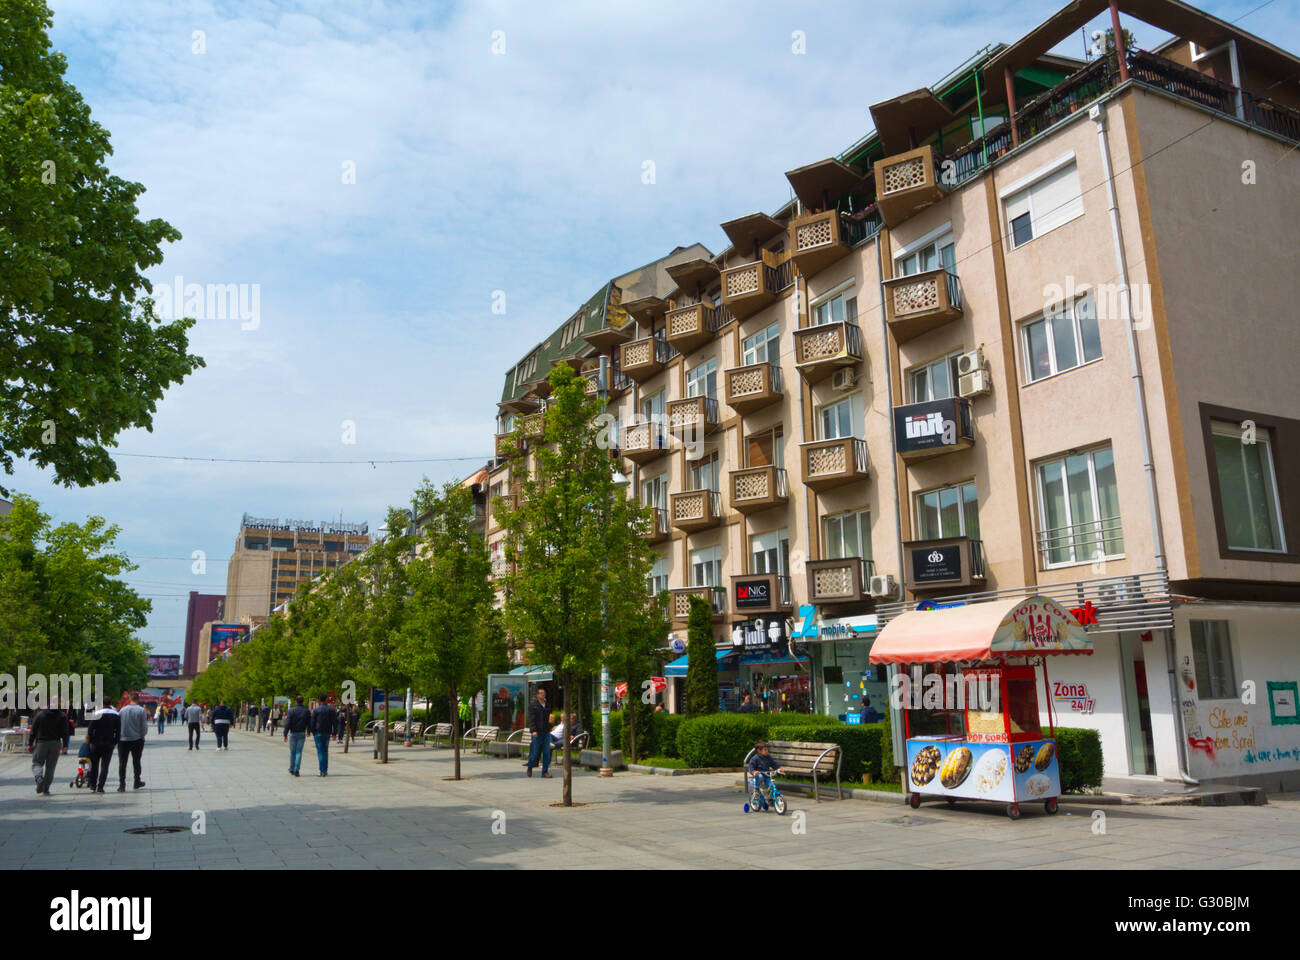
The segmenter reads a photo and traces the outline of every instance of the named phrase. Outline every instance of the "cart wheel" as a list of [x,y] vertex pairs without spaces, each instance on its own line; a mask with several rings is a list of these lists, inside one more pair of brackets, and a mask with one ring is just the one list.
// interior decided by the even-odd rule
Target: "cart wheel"
[[782,816],[786,811],[787,805],[784,796],[779,796],[774,802],[774,807],[777,814]]
[[952,798],[945,798],[946,804],[950,807],[954,806],[956,801]]
[[1058,813],[1059,807],[1059,803],[1058,798],[1049,798],[1044,804],[1047,814],[1054,815]]
[[1006,815],[1012,820],[1018,820],[1020,817],[1020,808],[1018,803],[1008,804],[1006,808]]
[[913,809],[918,809],[921,802],[921,796],[917,793],[911,793],[908,799],[909,806]]

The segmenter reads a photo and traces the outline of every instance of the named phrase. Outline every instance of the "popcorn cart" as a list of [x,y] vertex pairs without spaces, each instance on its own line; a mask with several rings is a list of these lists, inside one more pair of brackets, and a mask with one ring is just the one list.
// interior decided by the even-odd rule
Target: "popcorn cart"
[[[959,799],[1006,803],[1006,814],[1014,820],[1020,817],[1021,803],[1042,801],[1048,814],[1056,814],[1061,789],[1046,657],[1053,655],[1092,654],[1092,641],[1070,612],[1045,596],[1024,597],[909,611],[890,621],[880,632],[869,655],[870,662],[898,666],[901,673],[891,683],[891,700],[904,711],[908,802],[914,810],[925,796],[943,797],[951,806]],[[1037,677],[1040,666],[1048,721],[1047,737],[1041,727]]]

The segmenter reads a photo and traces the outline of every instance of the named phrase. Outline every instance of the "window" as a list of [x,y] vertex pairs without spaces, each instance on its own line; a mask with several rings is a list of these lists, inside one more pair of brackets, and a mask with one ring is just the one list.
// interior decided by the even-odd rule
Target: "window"
[[1094,300],[1092,296],[1085,296],[1068,304],[1059,310],[1050,311],[1042,318],[1026,323],[1022,329],[1028,383],[1032,382],[1101,358],[1102,354]]
[[667,499],[668,481],[667,474],[661,474],[655,477],[642,482],[642,501],[643,505],[661,509],[667,509]]
[[669,573],[669,564],[667,556],[656,556],[648,582],[648,592],[652,597],[668,589]]
[[916,499],[918,528],[920,539],[935,539],[965,536],[974,539],[979,539],[976,484],[972,481],[919,494]]
[[1121,555],[1124,549],[1112,449],[1108,446],[1047,461],[1038,465],[1039,508],[1041,521],[1040,550],[1044,566],[1083,562]]
[[955,247],[954,238],[951,230],[934,240],[925,242],[919,248],[909,251],[895,260],[896,276],[907,276],[935,269],[941,266],[950,273],[956,273]]
[[956,396],[959,377],[958,370],[958,362],[962,352],[961,350],[911,370],[909,376],[911,402],[916,403],[925,401],[950,398]]
[[822,558],[831,560],[858,557],[868,561],[872,559],[869,511],[861,510],[823,518],[823,543]]
[[751,574],[773,573],[783,576],[789,576],[789,545],[788,530],[782,529],[754,535],[751,539]]
[[1253,442],[1248,442],[1241,426],[1235,423],[1212,421],[1211,428],[1215,464],[1219,482],[1219,493],[1227,542],[1231,549],[1276,552],[1285,552],[1285,547],[1270,432],[1266,429],[1256,429]]
[[715,546],[700,550],[692,551],[690,555],[692,572],[692,581],[691,586],[722,586],[722,568],[720,547]]
[[746,467],[774,466],[781,467],[784,463],[784,447],[783,428],[779,426],[772,429],[746,438]]
[[1083,214],[1084,210],[1081,187],[1076,163],[1071,152],[1051,170],[1023,188],[1013,187],[1003,200],[1012,248],[1018,247]]
[[777,364],[779,359],[779,323],[774,323],[764,330],[744,339],[743,344],[742,365],[746,366],[761,363]]
[[562,336],[561,347],[567,346],[571,342],[577,337],[582,328],[583,315],[579,314],[569,321],[563,329]]
[[863,422],[862,401],[861,393],[819,408],[817,426],[820,440],[836,439],[856,436],[854,427]]
[[687,398],[703,396],[712,399],[716,399],[717,383],[717,358],[712,358],[687,372]]
[[812,321],[813,326],[839,322],[857,323],[857,303],[855,290],[851,287],[846,290],[832,295],[812,305],[813,316]]
[[718,456],[715,452],[690,465],[689,470],[690,490],[718,490]]
[[641,412],[645,422],[660,424],[666,423],[666,390],[660,390],[657,394],[641,399]]
[[972,141],[978,139],[1002,124],[1006,123],[1007,117],[999,115],[986,115],[984,116],[982,129],[980,119],[977,115],[972,115],[970,119],[971,137]]
[[1235,677],[1228,621],[1218,620],[1190,620],[1195,676],[1200,700],[1236,699],[1240,693]]

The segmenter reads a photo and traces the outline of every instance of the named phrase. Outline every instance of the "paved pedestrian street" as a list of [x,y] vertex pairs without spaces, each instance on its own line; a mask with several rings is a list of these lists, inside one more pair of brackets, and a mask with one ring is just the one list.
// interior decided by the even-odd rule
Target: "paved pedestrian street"
[[[314,747],[307,742],[300,779],[287,774],[287,746],[277,737],[234,731],[231,751],[218,753],[207,731],[200,752],[187,752],[185,730],[178,726],[147,740],[143,790],[116,794],[116,763],[103,796],[68,787],[77,767],[74,755],[61,758],[52,797],[36,795],[26,754],[0,756],[0,869],[186,868],[225,869],[294,867],[327,868],[919,868],[972,867],[1102,869],[1125,868],[1294,868],[1300,864],[1300,800],[1283,797],[1261,807],[1119,806],[1065,805],[1055,818],[1030,808],[1018,823],[1008,820],[999,806],[925,804],[915,813],[900,804],[853,800],[816,802],[791,795],[787,816],[745,814],[735,774],[664,777],[623,772],[604,781],[590,771],[574,774],[575,808],[559,808],[562,780],[524,777],[521,761],[466,755],[464,782],[451,782],[451,750],[393,745],[387,767],[374,762],[367,741],[345,756],[337,746],[330,750],[330,776],[317,778]],[[127,833],[132,828],[182,825],[184,831],[147,835]],[[1105,833],[1096,833],[1092,810],[1103,810]],[[204,821],[202,834],[191,831],[197,813]]]

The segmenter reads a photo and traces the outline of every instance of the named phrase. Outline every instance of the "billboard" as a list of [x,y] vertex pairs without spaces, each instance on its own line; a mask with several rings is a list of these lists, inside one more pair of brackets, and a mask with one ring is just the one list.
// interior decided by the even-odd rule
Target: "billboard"
[[249,626],[241,624],[213,624],[211,629],[210,652],[209,661],[213,661],[227,652],[236,644],[245,641]]
[[181,666],[181,657],[177,655],[154,655],[146,657],[151,678],[173,678],[180,676]]

